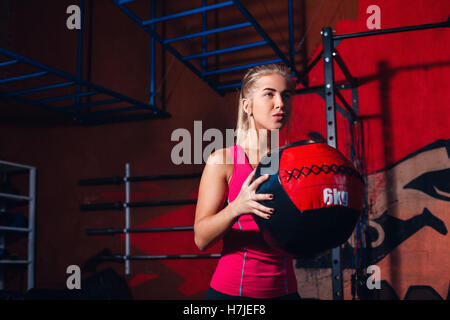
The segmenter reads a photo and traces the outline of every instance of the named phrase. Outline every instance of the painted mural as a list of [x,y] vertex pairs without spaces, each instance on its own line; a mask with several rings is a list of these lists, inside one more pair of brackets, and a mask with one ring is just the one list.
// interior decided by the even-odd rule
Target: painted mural
[[[411,299],[415,297],[425,299],[448,299],[450,276],[448,271],[450,240],[448,236],[450,202],[450,140],[439,140],[413,153],[386,169],[372,174],[368,176],[368,220],[365,230],[365,236],[362,242],[362,250],[366,266],[377,265],[381,268],[382,285],[380,291],[367,289],[366,282],[367,275],[363,274],[359,288],[360,298],[373,298],[377,297],[394,298],[402,297]],[[297,259],[296,268],[326,269],[331,267],[331,256],[328,252],[311,259]],[[355,269],[355,254],[355,233],[343,247],[343,269]],[[355,286],[355,271],[350,284]]]

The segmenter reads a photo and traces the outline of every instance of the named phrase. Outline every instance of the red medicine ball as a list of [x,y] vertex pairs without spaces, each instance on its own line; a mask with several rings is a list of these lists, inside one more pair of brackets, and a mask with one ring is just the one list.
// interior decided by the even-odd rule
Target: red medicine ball
[[274,194],[274,199],[269,201],[260,201],[264,206],[274,208],[275,212],[269,220],[254,215],[255,220],[269,245],[293,256],[313,256],[321,252],[341,245],[349,238],[357,223],[363,207],[364,197],[364,184],[361,176],[350,161],[334,148],[326,144],[308,140],[302,140],[282,147],[266,155],[260,162],[256,170],[254,179],[267,173],[271,177],[259,186],[257,193],[269,193]]

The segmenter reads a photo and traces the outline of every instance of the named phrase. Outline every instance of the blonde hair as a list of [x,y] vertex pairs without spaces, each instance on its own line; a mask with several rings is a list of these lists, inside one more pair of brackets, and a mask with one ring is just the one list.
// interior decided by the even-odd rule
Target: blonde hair
[[286,66],[278,64],[269,64],[254,67],[248,70],[243,78],[239,96],[238,107],[238,115],[236,128],[237,132],[237,137],[236,144],[242,144],[246,137],[249,129],[249,115],[243,111],[242,104],[242,100],[246,98],[249,99],[249,104],[252,108],[251,102],[252,92],[256,82],[262,77],[268,75],[277,74],[283,76],[286,80],[286,85],[289,90],[295,90],[295,82],[292,78],[289,70]]

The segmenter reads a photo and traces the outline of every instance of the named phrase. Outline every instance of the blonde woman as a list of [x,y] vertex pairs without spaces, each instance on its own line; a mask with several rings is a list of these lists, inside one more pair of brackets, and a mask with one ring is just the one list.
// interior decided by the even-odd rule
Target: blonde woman
[[258,201],[274,199],[272,194],[256,194],[257,188],[268,179],[268,175],[264,175],[253,181],[255,170],[262,157],[274,147],[271,143],[273,135],[287,123],[291,109],[291,95],[295,86],[288,69],[282,66],[271,64],[250,69],[243,78],[239,102],[236,145],[216,151],[210,155],[205,166],[201,179],[194,223],[195,242],[200,250],[204,250],[217,241],[223,239],[223,249],[205,299],[299,299],[292,258],[273,249],[265,241],[254,220],[254,215],[267,219],[277,212],[263,205]]

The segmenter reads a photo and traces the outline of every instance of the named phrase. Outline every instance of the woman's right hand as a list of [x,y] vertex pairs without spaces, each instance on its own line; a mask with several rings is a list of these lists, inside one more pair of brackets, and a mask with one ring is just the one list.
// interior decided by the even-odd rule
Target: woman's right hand
[[269,178],[268,174],[258,177],[255,181],[251,182],[255,174],[256,170],[255,168],[247,178],[244,182],[238,195],[238,196],[228,205],[232,207],[232,213],[234,218],[238,218],[242,215],[247,214],[254,214],[262,218],[266,219],[270,219],[271,215],[274,213],[274,209],[265,206],[257,201],[272,200],[274,195],[270,194],[257,194],[256,191],[261,184]]

